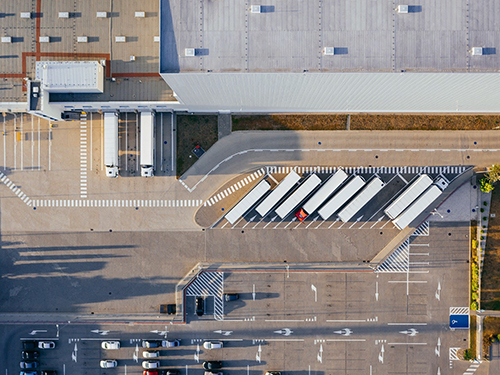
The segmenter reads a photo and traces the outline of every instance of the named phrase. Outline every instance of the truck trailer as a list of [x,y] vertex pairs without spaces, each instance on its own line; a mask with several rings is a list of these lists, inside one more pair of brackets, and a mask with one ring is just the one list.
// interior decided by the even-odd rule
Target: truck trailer
[[154,112],[141,112],[140,119],[140,156],[141,176],[146,177],[154,177],[155,161],[155,116]]
[[118,114],[115,112],[105,112],[104,115],[104,161],[106,172],[106,177],[118,177]]

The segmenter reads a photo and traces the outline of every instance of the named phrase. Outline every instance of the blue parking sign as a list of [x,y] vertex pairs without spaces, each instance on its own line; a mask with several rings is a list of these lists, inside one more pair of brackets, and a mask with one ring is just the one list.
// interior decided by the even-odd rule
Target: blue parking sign
[[455,329],[469,329],[469,315],[450,315],[450,328]]

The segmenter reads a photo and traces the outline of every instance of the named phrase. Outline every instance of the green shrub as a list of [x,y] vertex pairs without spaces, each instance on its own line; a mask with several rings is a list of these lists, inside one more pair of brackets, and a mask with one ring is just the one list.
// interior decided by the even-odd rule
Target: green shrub
[[486,201],[484,201],[483,204],[484,206],[488,206],[488,202]]
[[471,245],[473,249],[477,249],[478,241],[475,239],[473,239],[471,243]]
[[483,240],[485,239],[484,236],[481,236],[480,239]]
[[484,208],[481,208],[480,211],[482,213],[485,211]]
[[485,178],[484,178],[480,180],[480,182],[481,188],[480,188],[482,192],[486,193],[490,193],[494,188],[492,184]]
[[472,311],[473,310],[477,310],[478,309],[478,305],[476,301],[475,301],[473,302],[472,302],[470,307]]
[[486,225],[482,225],[482,228],[485,229],[486,229]]
[[478,294],[477,292],[473,292],[472,295],[472,301],[477,301],[478,299]]
[[481,230],[480,233],[483,234],[484,232],[484,230]]

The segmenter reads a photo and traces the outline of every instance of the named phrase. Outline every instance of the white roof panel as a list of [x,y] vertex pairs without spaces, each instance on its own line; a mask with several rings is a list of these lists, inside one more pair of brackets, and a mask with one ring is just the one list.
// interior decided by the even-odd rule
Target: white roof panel
[[36,79],[41,81],[43,90],[50,92],[57,92],[62,93],[66,92],[89,93],[102,93],[104,81],[104,70],[101,64],[96,61],[40,61],[36,63]]

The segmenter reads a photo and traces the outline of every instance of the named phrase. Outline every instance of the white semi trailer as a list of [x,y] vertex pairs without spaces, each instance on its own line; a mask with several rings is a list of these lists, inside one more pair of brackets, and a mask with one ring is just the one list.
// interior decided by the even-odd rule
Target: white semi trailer
[[141,112],[140,119],[141,132],[140,133],[140,156],[141,176],[146,177],[154,177],[155,161],[155,116],[154,112]]
[[106,172],[106,177],[118,177],[118,114],[115,112],[108,112],[104,114],[104,161]]

